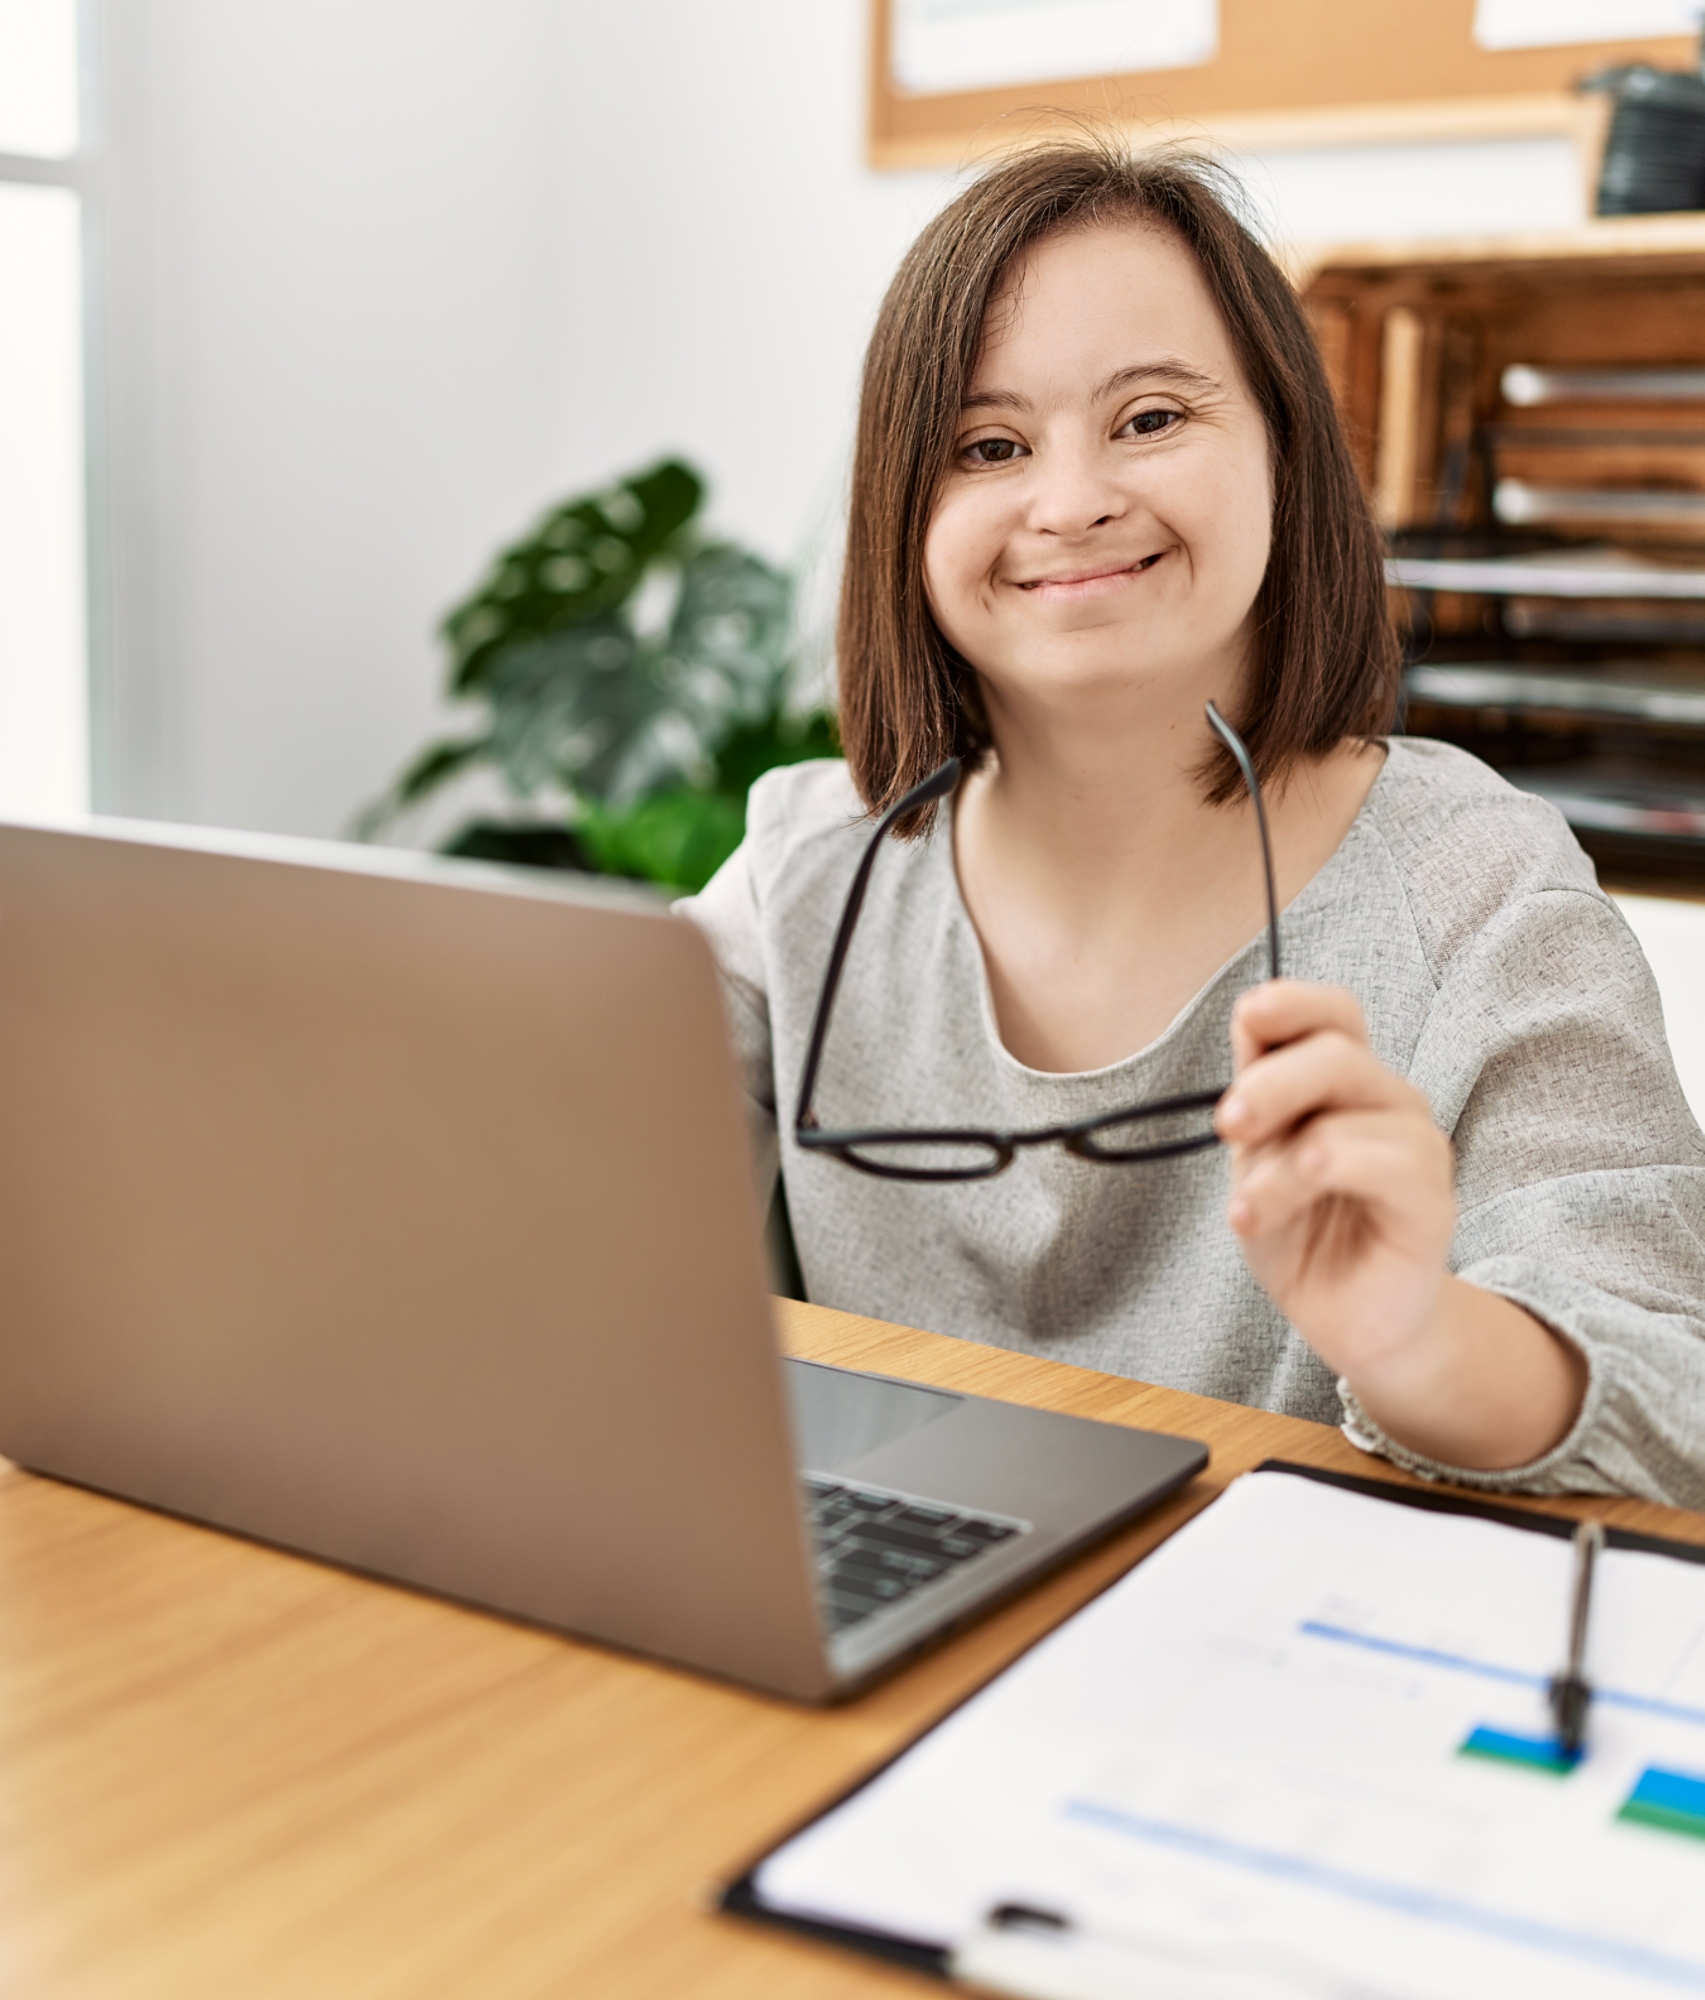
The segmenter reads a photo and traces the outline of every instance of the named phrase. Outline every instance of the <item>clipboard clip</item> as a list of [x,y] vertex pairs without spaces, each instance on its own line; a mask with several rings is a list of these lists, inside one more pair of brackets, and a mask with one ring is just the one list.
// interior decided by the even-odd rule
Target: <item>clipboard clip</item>
[[1002,1902],[949,1954],[948,1971],[954,1981],[1017,2000],[1354,2000],[1342,1980],[1322,1970],[1254,1963],[1249,1957],[1193,1947],[1182,1940],[1095,1932],[1056,1910],[1021,1902]]

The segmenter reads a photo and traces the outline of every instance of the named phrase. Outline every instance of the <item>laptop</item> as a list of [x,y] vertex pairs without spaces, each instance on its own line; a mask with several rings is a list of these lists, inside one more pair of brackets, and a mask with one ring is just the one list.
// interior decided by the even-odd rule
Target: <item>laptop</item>
[[622,886],[348,846],[110,821],[0,829],[0,1451],[25,1467],[378,1576],[812,1702],[848,1694],[1180,1486],[1207,1462],[1200,1444],[779,1357],[744,1118],[711,952],[694,926]]

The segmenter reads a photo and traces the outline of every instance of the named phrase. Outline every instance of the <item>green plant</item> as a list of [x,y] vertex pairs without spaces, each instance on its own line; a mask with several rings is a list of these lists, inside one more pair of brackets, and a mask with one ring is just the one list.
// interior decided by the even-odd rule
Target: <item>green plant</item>
[[556,806],[557,820],[476,820],[447,841],[444,851],[512,862],[634,875],[689,889],[701,887],[743,836],[747,788],[772,765],[836,752],[831,718],[790,712],[792,578],[737,544],[705,536],[696,526],[704,484],[688,465],[669,459],[604,491],[556,506],[527,538],[501,551],[478,589],[448,614],[441,629],[451,652],[450,694],[485,710],[474,732],[429,746],[362,821],[364,836],[474,766],[496,767],[514,799]]

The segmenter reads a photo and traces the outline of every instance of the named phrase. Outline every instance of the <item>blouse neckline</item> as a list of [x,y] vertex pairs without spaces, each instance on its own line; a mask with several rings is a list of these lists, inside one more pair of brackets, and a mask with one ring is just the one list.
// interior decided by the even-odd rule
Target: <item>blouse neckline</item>
[[[1154,1064],[1185,1038],[1195,1019],[1265,943],[1265,925],[1221,965],[1154,1039],[1132,1053],[1096,1069],[1073,1071],[1038,1070],[1022,1062],[1005,1046],[994,1011],[990,979],[981,940],[964,901],[957,873],[955,839],[956,816],[950,812],[937,821],[946,831],[939,844],[946,873],[949,921],[976,969],[978,1011],[985,1043],[996,1064],[1032,1085],[1063,1087],[1098,1082]],[[1283,944],[1287,919],[1307,912],[1329,889],[1332,878],[1348,865],[1343,859],[1371,821],[1400,747],[1394,739],[1381,738],[1386,755],[1362,803],[1335,850],[1280,911],[1280,937]],[[928,847],[938,845],[933,835]]]

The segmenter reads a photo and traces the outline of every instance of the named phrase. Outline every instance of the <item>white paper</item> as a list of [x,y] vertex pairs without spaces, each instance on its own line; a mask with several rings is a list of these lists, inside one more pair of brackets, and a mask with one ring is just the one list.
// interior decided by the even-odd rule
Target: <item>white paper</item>
[[1550,1729],[1543,1687],[1561,1661],[1573,1558],[1568,1540],[1384,1502],[1286,1474],[1252,1474],[874,1781],[762,1865],[758,1893],[769,1906],[951,1948],[974,1944],[992,1907],[1011,1901],[1062,1912],[1091,1947],[1177,1974],[1154,1990],[1213,1990],[1214,1980],[1374,1999],[1617,2000],[1705,1988],[1705,1840],[1619,1820],[1618,1810],[1648,1766],[1705,1779],[1705,1567],[1638,1552],[1607,1551],[1597,1574],[1588,1670],[1597,1687],[1587,1758],[1565,1777],[1460,1754],[1476,1726],[1542,1737]]
[[923,95],[1192,66],[1212,61],[1218,48],[1218,0],[894,0],[891,62],[894,85],[903,92]]
[[1473,36],[1480,48],[1502,50],[1697,34],[1702,10],[1700,0],[1476,0]]

